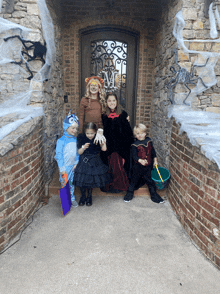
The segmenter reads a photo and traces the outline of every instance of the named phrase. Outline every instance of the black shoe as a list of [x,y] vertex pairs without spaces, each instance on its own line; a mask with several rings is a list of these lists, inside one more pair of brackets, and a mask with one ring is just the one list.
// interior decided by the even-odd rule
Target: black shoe
[[133,196],[134,192],[132,191],[128,191],[126,195],[124,197],[124,202],[130,202],[133,198]]
[[79,206],[84,206],[86,202],[86,198],[82,196],[80,199],[79,204]]
[[89,206],[93,205],[92,204],[92,197],[87,197],[86,201],[86,205]]
[[152,196],[151,194],[151,200],[156,203],[164,203],[164,201],[160,196],[160,195],[155,192]]

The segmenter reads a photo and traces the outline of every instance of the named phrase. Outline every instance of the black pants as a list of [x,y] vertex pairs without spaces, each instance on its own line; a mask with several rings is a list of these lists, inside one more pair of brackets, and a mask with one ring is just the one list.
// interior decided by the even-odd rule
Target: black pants
[[132,169],[132,175],[130,184],[131,188],[135,189],[135,185],[136,187],[139,181],[140,183],[141,178],[143,178],[144,182],[145,183],[149,186],[155,188],[156,190],[156,186],[154,182],[151,177],[151,166],[144,166],[138,163],[135,163]]
[[142,178],[147,185],[150,193],[151,199],[153,201],[158,203],[163,200],[156,192],[156,186],[154,182],[151,177],[151,166],[144,166],[138,163],[135,163],[132,170],[132,175],[131,180],[128,191],[130,192],[134,192],[135,188]]

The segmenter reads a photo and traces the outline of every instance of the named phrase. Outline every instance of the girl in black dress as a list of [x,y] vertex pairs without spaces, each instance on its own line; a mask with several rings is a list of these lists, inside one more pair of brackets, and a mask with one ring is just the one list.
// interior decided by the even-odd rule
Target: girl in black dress
[[[100,158],[99,153],[107,150],[106,143],[104,142],[100,144],[95,144],[94,141],[97,130],[97,128],[95,124],[91,122],[85,126],[85,134],[79,134],[77,138],[77,143],[78,153],[80,156],[79,161],[75,169],[73,181],[73,185],[80,187],[81,193],[81,197],[79,203],[80,206],[86,205],[91,207],[92,203],[92,188],[97,187],[101,188],[105,186],[109,183],[111,178],[108,172],[108,166],[105,165]],[[86,198],[86,189],[88,189],[88,195]]]
[[116,94],[109,93],[106,98],[106,113],[102,115],[102,119],[104,131],[104,135],[106,139],[107,145],[107,150],[105,153],[101,152],[101,156],[104,163],[109,166],[109,172],[112,176],[112,181],[109,186],[108,184],[103,191],[116,193],[122,191],[127,191],[129,185],[128,176],[129,171],[130,167],[130,147],[134,140],[132,131],[131,127],[129,123],[129,118],[127,112],[124,111],[118,101]]

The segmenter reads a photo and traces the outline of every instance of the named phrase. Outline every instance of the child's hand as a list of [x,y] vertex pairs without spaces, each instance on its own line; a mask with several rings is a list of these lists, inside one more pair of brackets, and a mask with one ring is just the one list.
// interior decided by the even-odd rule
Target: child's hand
[[61,173],[62,181],[62,188],[66,185],[68,180],[68,176],[66,172],[67,171]]
[[77,163],[73,168],[72,170],[74,171],[77,165]]
[[84,150],[89,148],[90,143],[85,143],[82,147]]
[[128,115],[127,118],[126,118],[129,123],[130,121],[130,117]]
[[138,161],[141,165],[146,166],[148,163],[149,162],[145,159],[139,159]]
[[100,143],[101,144],[106,142],[106,139],[103,134],[103,129],[98,129],[96,136],[94,140],[95,145],[96,144]]
[[154,167],[159,164],[158,163],[158,162],[156,157],[155,156],[153,165]]

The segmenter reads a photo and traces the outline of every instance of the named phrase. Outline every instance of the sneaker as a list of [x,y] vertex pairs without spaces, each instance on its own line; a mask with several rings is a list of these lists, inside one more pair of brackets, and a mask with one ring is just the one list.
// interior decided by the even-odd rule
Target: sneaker
[[72,200],[71,203],[72,201],[72,207],[76,208],[77,206],[78,208],[78,204],[76,200]]
[[163,200],[162,199],[159,203],[163,204],[164,203],[166,202]]
[[127,199],[124,199],[124,202],[128,202],[127,203],[131,201]]

